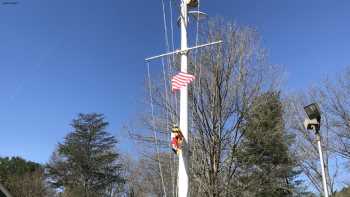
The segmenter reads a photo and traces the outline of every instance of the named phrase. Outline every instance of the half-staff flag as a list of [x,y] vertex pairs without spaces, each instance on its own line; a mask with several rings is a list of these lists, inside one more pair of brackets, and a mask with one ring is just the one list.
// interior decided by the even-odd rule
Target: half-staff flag
[[181,72],[176,75],[172,77],[172,91],[179,90],[183,87],[187,86],[187,84],[191,83],[195,78],[196,77],[192,75],[187,73]]

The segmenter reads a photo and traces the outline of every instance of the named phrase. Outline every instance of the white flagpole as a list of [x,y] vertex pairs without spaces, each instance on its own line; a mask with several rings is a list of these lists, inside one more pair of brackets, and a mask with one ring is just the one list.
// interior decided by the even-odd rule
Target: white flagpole
[[[187,86],[182,88],[181,87],[180,96],[180,129],[184,137],[184,143],[183,141],[182,151],[180,151],[179,155],[178,178],[178,197],[188,197],[188,182],[189,182],[187,165],[188,163],[188,105],[188,91]],[[181,51],[185,51],[181,53],[181,72],[187,73],[187,66],[188,62],[187,57],[188,44],[187,37],[187,6],[186,0],[181,0],[181,17],[180,15],[181,21]]]
[[[187,86],[181,88],[180,93],[180,121],[179,126],[184,138],[182,146],[182,150],[178,154],[179,158],[178,175],[178,197],[188,197],[189,184],[188,169],[189,155],[188,126],[188,91]],[[181,49],[151,57],[145,59],[145,61],[150,61],[162,57],[174,54],[181,54],[181,72],[187,73],[187,69],[188,61],[187,57],[190,50],[196,49],[222,43],[222,41],[218,41],[200,45],[188,48],[187,34],[188,12],[187,8],[189,0],[181,0],[181,14],[180,18],[181,38]]]

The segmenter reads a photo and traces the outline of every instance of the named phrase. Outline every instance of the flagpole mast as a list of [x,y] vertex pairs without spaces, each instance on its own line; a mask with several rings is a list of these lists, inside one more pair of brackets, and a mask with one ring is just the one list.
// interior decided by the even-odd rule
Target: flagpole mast
[[[189,169],[188,170],[189,154],[189,150],[188,127],[188,90],[187,85],[180,89],[180,119],[179,124],[180,130],[184,138],[182,144],[180,151],[178,153],[178,191],[178,197],[188,197],[189,183],[189,179],[188,175]],[[145,59],[146,62],[166,56],[177,54],[181,54],[181,72],[187,73],[188,59],[188,52],[192,50],[210,46],[223,43],[221,40],[205,44],[203,44],[191,47],[188,47],[187,33],[188,17],[188,6],[193,7],[199,6],[197,0],[180,0],[181,2],[180,29],[181,27],[181,46],[179,50],[177,50],[159,55],[151,57]],[[196,20],[200,20],[200,15],[204,14],[201,12],[193,12],[193,11],[189,14],[195,14],[192,16],[196,17]]]
[[[187,86],[180,89],[180,95],[180,124],[179,122],[180,129],[183,135],[184,139],[182,150],[179,154],[178,179],[178,197],[188,197],[188,185],[189,181],[187,164],[188,164],[188,124],[188,90]],[[187,14],[188,16],[187,8],[187,4],[186,0],[181,0],[181,25],[180,23],[181,31],[181,72],[187,73],[187,68],[188,62],[187,55],[188,51],[187,30],[187,21],[188,23]]]

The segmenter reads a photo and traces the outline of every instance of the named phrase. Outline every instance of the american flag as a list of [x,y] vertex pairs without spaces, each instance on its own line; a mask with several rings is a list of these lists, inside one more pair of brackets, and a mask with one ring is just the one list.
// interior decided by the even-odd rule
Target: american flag
[[181,72],[177,74],[178,75],[173,76],[171,82],[172,80],[172,91],[179,90],[183,87],[184,87],[195,79],[195,76],[192,75],[187,73]]

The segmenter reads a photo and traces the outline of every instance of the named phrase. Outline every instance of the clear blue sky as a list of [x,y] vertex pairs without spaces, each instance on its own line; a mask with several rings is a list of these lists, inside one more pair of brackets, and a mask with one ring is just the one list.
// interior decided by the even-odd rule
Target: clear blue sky
[[[164,41],[161,0],[150,1],[142,0],[133,1],[111,0],[16,0],[20,3],[16,5],[0,5],[0,132],[1,136],[0,156],[19,156],[42,163],[47,162],[55,147],[70,130],[69,123],[80,112],[95,112],[104,113],[110,123],[110,131],[119,138],[125,136],[121,131],[123,126],[133,120],[142,106],[145,72],[144,58],[164,51]],[[221,16],[228,20],[235,21],[239,24],[254,27],[260,32],[264,47],[268,49],[270,63],[284,65],[287,75],[287,91],[302,89],[304,84],[315,84],[327,74],[338,72],[350,63],[350,24],[350,0],[332,0],[226,0],[216,1],[202,0],[202,10],[213,16]],[[119,148],[124,151],[132,148],[129,142],[122,140]]]

